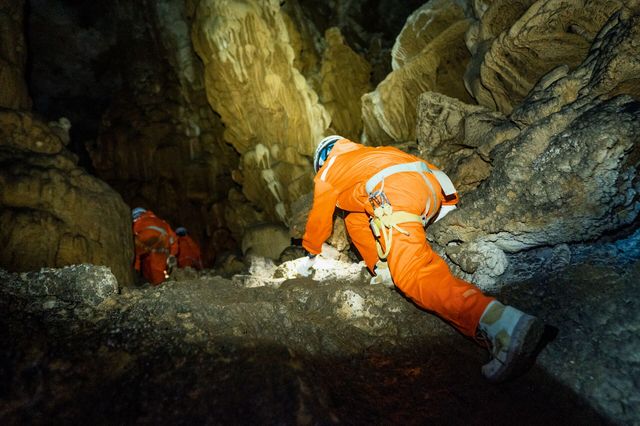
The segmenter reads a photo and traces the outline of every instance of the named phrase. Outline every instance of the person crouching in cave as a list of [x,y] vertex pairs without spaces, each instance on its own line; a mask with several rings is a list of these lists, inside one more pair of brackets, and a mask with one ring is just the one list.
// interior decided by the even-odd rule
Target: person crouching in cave
[[178,244],[177,265],[180,268],[190,267],[200,271],[204,267],[201,258],[201,251],[198,244],[188,233],[187,229],[184,227],[178,227],[175,231],[177,235]]
[[325,240],[330,236],[333,228],[333,214],[336,207],[348,213],[345,223],[348,234],[374,276],[372,283],[394,284],[417,305],[436,314],[451,324],[462,333],[490,349],[491,360],[482,367],[482,373],[489,381],[500,382],[524,373],[534,362],[536,349],[542,338],[544,327],[542,321],[485,295],[474,285],[452,275],[448,266],[430,247],[426,239],[425,228],[455,208],[458,198],[455,188],[444,172],[419,158],[392,147],[366,147],[334,134],[323,139],[317,147],[314,157],[314,191],[313,206],[308,218],[302,244],[308,255],[298,266],[298,273],[308,277]]
[[177,236],[168,223],[157,217],[152,211],[139,207],[132,209],[133,229],[135,244],[135,255],[134,268],[139,272],[141,271],[144,278],[153,285],[158,285],[168,278],[171,270],[176,264],[176,255],[178,251],[178,245]]

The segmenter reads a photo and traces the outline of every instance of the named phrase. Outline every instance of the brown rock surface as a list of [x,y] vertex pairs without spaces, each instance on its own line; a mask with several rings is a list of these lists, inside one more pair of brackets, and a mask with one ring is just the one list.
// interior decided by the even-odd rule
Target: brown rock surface
[[26,70],[27,52],[25,39],[23,31],[24,25],[24,10],[25,4],[24,0],[0,0],[0,107],[15,109],[31,109],[31,101],[24,76]]
[[[541,77],[557,66],[565,64],[574,68],[584,60],[595,37],[609,17],[624,5],[620,0],[581,0],[568,2],[564,0],[538,0],[527,9],[528,1],[505,2],[501,1],[492,3],[482,17],[483,22],[472,30],[469,41],[474,57],[466,76],[466,85],[479,103],[507,114],[518,105]],[[517,13],[525,12],[511,25]]]
[[[0,122],[10,122],[11,126],[0,125],[0,130],[10,129],[8,133],[0,132],[0,138],[5,142],[0,147],[0,240],[4,241],[0,255],[0,265],[12,271],[28,271],[46,266],[55,267],[83,263],[108,266],[121,285],[132,284],[133,241],[131,231],[129,209],[120,196],[105,183],[88,174],[76,165],[69,153],[61,150],[61,142],[51,133],[46,133],[47,125],[28,115],[8,112],[0,115]],[[43,149],[37,144],[44,140]]]
[[361,104],[361,97],[372,89],[368,78],[371,72],[371,65],[364,59],[353,51],[345,42],[338,28],[331,28],[324,34],[327,46],[323,54],[319,93],[321,101],[331,116],[331,132],[353,140],[358,140],[362,129]]

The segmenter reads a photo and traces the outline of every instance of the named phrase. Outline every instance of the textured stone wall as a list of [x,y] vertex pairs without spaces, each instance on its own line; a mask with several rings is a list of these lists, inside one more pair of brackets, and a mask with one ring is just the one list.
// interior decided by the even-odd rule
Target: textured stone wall
[[14,109],[28,109],[32,106],[24,76],[26,68],[27,52],[24,32],[24,10],[25,4],[24,0],[0,0],[0,107]]
[[[515,106],[519,104],[540,78],[556,66],[566,65],[572,68],[580,64],[585,57],[595,37],[609,17],[624,4],[618,0],[581,0],[577,1],[555,0],[540,0],[535,2],[521,1],[509,2],[499,1],[491,4],[483,16],[476,42],[469,41],[475,56],[466,76],[466,84],[478,103],[508,114]],[[518,12],[523,12],[521,16],[516,16]]]
[[[303,27],[299,30],[300,15],[292,4],[285,12],[277,1],[202,1],[194,2],[193,43],[205,66],[204,73],[208,99],[211,106],[220,115],[225,127],[224,137],[241,155],[240,168],[234,172],[234,178],[242,187],[242,194],[260,211],[264,211],[266,220],[289,224],[293,202],[312,189],[312,171],[310,160],[318,140],[331,132],[340,132],[356,137],[362,125],[359,113],[359,98],[369,87],[370,66],[346,45],[337,28],[328,31],[325,39],[319,41],[317,49],[321,61],[317,66],[313,54],[301,55],[301,46],[317,46],[308,39],[313,32]],[[241,216],[241,211],[230,216]]]
[[463,77],[470,55],[464,41],[464,35],[468,28],[470,22],[465,16],[464,10],[457,3],[444,1],[428,2],[412,14],[397,39],[393,51],[393,63],[395,68],[374,91],[366,94],[362,100],[362,113],[364,124],[363,141],[376,145],[415,140],[416,112],[419,94],[428,91],[433,91],[445,94],[469,103],[474,102],[464,87]]

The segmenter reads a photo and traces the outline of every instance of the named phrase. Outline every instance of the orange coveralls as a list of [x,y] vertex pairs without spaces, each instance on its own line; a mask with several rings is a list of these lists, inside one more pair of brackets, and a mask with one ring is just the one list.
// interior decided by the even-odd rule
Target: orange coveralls
[[133,222],[133,230],[135,241],[135,256],[134,267],[139,273],[141,269],[143,275],[152,285],[157,285],[163,282],[166,278],[165,273],[167,270],[167,259],[169,255],[176,256],[178,249],[177,240],[177,236],[171,228],[168,223],[157,217],[150,211],[145,211],[138,219]]
[[199,245],[188,235],[183,236],[178,236],[178,245],[177,264],[179,268],[191,267],[195,269],[202,269],[201,251]]
[[[333,214],[336,207],[348,212],[345,221],[347,231],[370,271],[374,270],[378,257],[375,238],[369,224],[369,218],[373,216],[373,209],[365,188],[366,182],[378,172],[393,165],[423,160],[392,147],[367,147],[342,138],[334,146],[327,159],[314,178],[314,198],[303,238],[303,247],[312,254],[319,254],[323,243],[331,234],[333,226]],[[431,248],[427,242],[424,227],[419,222],[407,222],[399,224],[409,235],[393,230],[392,245],[387,260],[391,275],[397,287],[419,306],[433,312],[456,327],[463,334],[474,338],[480,318],[488,304],[494,299],[486,296],[475,286],[452,275],[447,264]],[[384,191],[395,212],[403,211],[419,215],[437,213],[445,200],[437,179],[431,173],[423,173],[435,188],[439,189],[437,205],[432,205],[429,212],[425,212],[428,197],[433,196],[421,173],[413,172],[400,172],[384,178]],[[432,170],[438,168],[427,163]]]

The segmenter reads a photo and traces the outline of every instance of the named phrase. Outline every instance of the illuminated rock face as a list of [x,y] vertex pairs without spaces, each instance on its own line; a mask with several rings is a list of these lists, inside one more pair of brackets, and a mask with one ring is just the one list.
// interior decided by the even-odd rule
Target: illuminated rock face
[[193,45],[204,63],[204,76],[208,100],[212,108],[219,113],[225,126],[224,138],[241,154],[240,170],[234,173],[235,181],[241,184],[243,195],[271,220],[289,224],[292,213],[291,204],[312,189],[312,168],[309,161],[319,140],[330,132],[342,132],[350,136],[358,134],[361,127],[359,98],[368,88],[369,66],[346,45],[337,29],[328,30],[324,43],[320,68],[314,71],[314,54],[301,55],[301,46],[312,46],[304,32],[297,31],[296,20],[285,14],[278,1],[219,1],[203,0],[196,5],[192,30]]
[[12,109],[28,109],[32,106],[24,77],[26,68],[27,52],[23,30],[24,26],[24,0],[0,0],[0,107]]
[[286,23],[277,1],[260,2],[256,1],[200,1],[196,10],[192,33],[194,45],[205,66],[204,73],[209,104],[220,114],[226,127],[224,137],[242,155],[243,191],[249,200],[269,212],[270,216],[283,221],[287,220],[290,202],[309,190],[311,181],[308,157],[312,155],[316,143],[324,134],[330,123],[330,118],[326,110],[318,101],[318,96],[294,65],[295,57]]
[[577,1],[551,0],[519,1],[496,1],[491,3],[480,19],[480,23],[475,23],[468,35],[468,44],[474,56],[465,78],[468,89],[479,103],[507,114],[520,103],[541,77],[557,66],[565,64],[572,68],[578,66],[586,56],[593,41],[608,18],[625,3],[618,0],[605,0],[601,1],[581,0]]
[[64,149],[61,141],[46,125],[34,118],[28,113],[5,111],[0,114],[0,229],[0,240],[4,242],[0,255],[0,266],[12,271],[25,271],[37,269],[45,266],[54,267],[83,263],[108,266],[121,285],[132,284],[133,243],[129,208],[118,194],[106,184],[76,166],[74,155]]
[[466,91],[462,78],[468,62],[471,57],[464,42],[464,35],[469,26],[469,21],[465,17],[463,9],[455,3],[446,1],[428,2],[412,14],[397,39],[393,51],[393,59],[394,71],[372,92],[366,94],[362,100],[362,113],[364,124],[364,142],[375,145],[415,140],[416,110],[419,94],[428,91],[436,91],[472,104],[473,100]]
[[[491,123],[483,133],[480,125],[475,133],[454,132],[457,143],[473,153],[456,163],[457,171],[463,168],[466,160],[471,166],[475,158],[483,158],[492,166],[481,186],[462,196],[462,207],[430,228],[436,243],[443,246],[450,260],[473,281],[489,286],[504,272],[504,253],[513,253],[541,246],[586,241],[613,234],[635,222],[640,211],[639,163],[640,155],[640,89],[637,78],[640,72],[640,62],[632,52],[640,42],[640,14],[627,9],[607,20],[584,61],[571,71],[565,66],[558,67],[544,76],[508,118],[496,113],[480,111],[467,115],[456,129],[467,129],[475,123]],[[447,147],[446,143],[432,152],[452,152],[455,146]],[[450,102],[449,109],[470,110]]]

